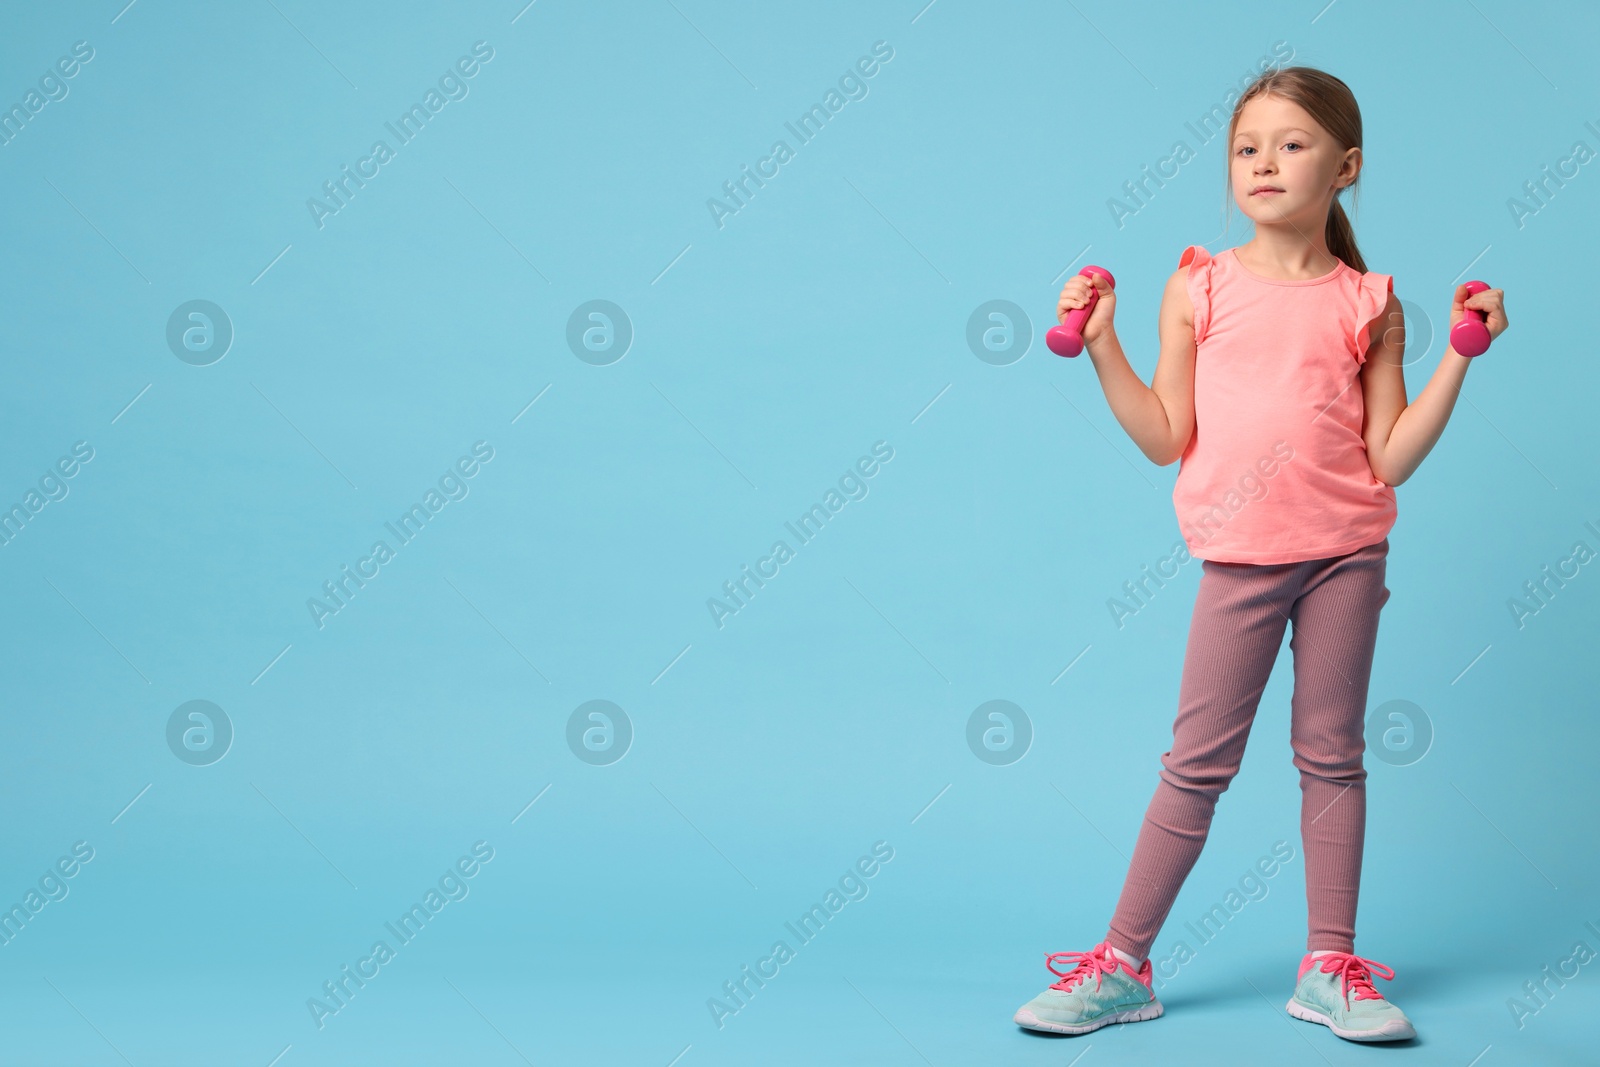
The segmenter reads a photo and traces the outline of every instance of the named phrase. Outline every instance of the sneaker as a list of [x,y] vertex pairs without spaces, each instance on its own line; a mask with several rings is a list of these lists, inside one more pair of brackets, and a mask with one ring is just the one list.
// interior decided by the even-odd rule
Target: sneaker
[[[1017,1011],[1013,1021],[1028,1029],[1053,1033],[1082,1034],[1110,1024],[1155,1019],[1165,1011],[1152,990],[1153,966],[1148,958],[1137,971],[1113,953],[1108,939],[1087,952],[1047,953],[1047,968],[1061,978]],[[1071,965],[1070,971],[1057,970],[1057,963]]]
[[1352,953],[1334,952],[1315,958],[1308,951],[1300,966],[1296,989],[1286,1006],[1288,1013],[1296,1018],[1325,1025],[1342,1038],[1357,1041],[1384,1041],[1409,1039],[1415,1036],[1415,1031],[1406,1014],[1376,991],[1371,980],[1373,973],[1387,980],[1394,978],[1393,970],[1378,962],[1362,958]]

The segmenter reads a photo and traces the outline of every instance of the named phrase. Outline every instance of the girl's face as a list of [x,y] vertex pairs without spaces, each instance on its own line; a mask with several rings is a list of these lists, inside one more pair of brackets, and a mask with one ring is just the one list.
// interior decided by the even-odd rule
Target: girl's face
[[[1234,197],[1241,210],[1259,226],[1291,225],[1304,235],[1321,234],[1336,191],[1354,181],[1361,167],[1360,148],[1341,150],[1336,141],[1299,106],[1283,98],[1268,94],[1250,99],[1240,114],[1231,148],[1230,173]],[[1273,191],[1257,192],[1263,187]]]

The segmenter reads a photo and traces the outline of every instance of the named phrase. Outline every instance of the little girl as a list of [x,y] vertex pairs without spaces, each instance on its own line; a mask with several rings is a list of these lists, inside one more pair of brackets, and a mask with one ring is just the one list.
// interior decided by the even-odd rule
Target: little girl
[[[1098,280],[1099,299],[1082,335],[1116,419],[1153,462],[1181,461],[1173,501],[1189,554],[1202,560],[1173,733],[1106,939],[1089,951],[1047,954],[1047,967],[1062,978],[1017,1011],[1014,1021],[1028,1029],[1073,1034],[1161,1016],[1148,953],[1206,839],[1217,801],[1238,770],[1257,708],[1288,624],[1293,623],[1292,747],[1299,774],[1310,935],[1287,1012],[1354,1041],[1389,1041],[1416,1036],[1408,1017],[1374,988],[1372,977],[1394,978],[1391,968],[1353,953],[1365,821],[1364,715],[1380,610],[1390,595],[1384,579],[1397,487],[1415,471],[1444,429],[1471,360],[1448,348],[1423,393],[1408,406],[1403,376],[1404,318],[1389,275],[1368,272],[1336,194],[1356,182],[1362,165],[1360,109],[1344,81],[1310,67],[1265,72],[1239,98],[1228,129],[1232,199],[1256,226],[1253,240],[1215,255],[1191,245],[1167,283],[1160,314],[1161,355],[1150,388],[1131,369],[1113,327],[1115,293]],[[1469,296],[1463,284],[1453,296],[1452,325],[1470,308],[1484,312],[1491,339],[1507,329],[1500,289]],[[1087,303],[1090,280],[1078,275],[1061,292],[1057,318]]]

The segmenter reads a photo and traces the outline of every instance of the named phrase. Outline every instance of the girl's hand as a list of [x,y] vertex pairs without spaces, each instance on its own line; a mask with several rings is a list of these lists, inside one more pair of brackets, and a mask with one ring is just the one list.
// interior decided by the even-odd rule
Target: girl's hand
[[1503,291],[1499,289],[1487,289],[1468,298],[1466,284],[1457,287],[1454,295],[1450,319],[1451,329],[1465,317],[1465,309],[1470,308],[1485,314],[1485,325],[1490,335],[1491,342],[1507,329],[1508,324],[1503,307]]
[[[1063,322],[1070,311],[1085,306],[1088,301],[1091,283],[1099,294],[1097,302],[1082,330],[1082,334],[1086,347],[1092,350],[1102,338],[1114,334],[1114,323],[1115,291],[1101,278],[1092,280],[1080,273],[1070,278],[1063,288],[1058,301],[1058,323]],[[1487,291],[1479,296],[1490,295]]]

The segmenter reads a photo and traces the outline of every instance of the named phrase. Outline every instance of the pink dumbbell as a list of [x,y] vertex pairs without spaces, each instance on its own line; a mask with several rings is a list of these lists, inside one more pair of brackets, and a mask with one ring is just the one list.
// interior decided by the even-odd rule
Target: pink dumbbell
[[[1462,356],[1475,357],[1489,349],[1491,338],[1485,323],[1485,313],[1469,307],[1464,309],[1465,315],[1451,330],[1449,335],[1451,347]],[[1485,282],[1474,280],[1465,284],[1469,298],[1490,288]]]
[[1111,288],[1115,289],[1115,281],[1110,272],[1097,266],[1090,265],[1081,270],[1080,274],[1091,279],[1091,286],[1087,303],[1083,307],[1070,310],[1061,325],[1051,328],[1046,335],[1046,343],[1050,350],[1063,357],[1075,357],[1083,351],[1084,343],[1081,331],[1094,309],[1099,299],[1098,291],[1092,283],[1096,277],[1104,278]]

